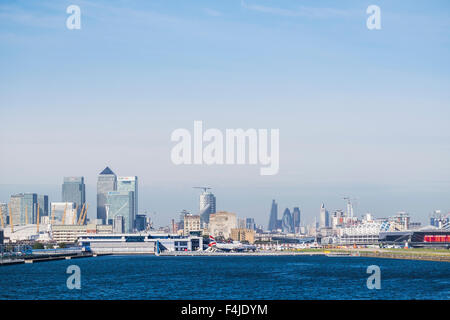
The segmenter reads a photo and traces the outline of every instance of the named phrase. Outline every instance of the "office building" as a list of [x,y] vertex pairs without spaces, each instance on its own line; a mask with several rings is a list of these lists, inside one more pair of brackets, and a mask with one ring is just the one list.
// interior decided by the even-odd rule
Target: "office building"
[[120,215],[118,215],[114,217],[113,222],[113,233],[124,233],[124,217]]
[[141,231],[145,231],[147,228],[147,218],[145,214],[137,214],[135,220],[135,227],[136,231],[140,232]]
[[[5,203],[0,203],[0,212],[3,226],[7,226],[5,225],[9,224],[9,218],[8,205]],[[1,228],[1,224],[0,226]]]
[[86,202],[84,177],[64,177],[63,181],[62,190],[62,195],[61,202],[69,202],[74,203],[77,213],[77,219],[79,218],[82,209]]
[[289,209],[287,208],[286,208],[283,214],[282,223],[282,229],[283,233],[294,233],[294,226],[292,216]]
[[246,229],[255,230],[256,230],[256,226],[254,218],[246,218]]
[[37,194],[33,193],[19,193],[21,194],[12,195],[10,199],[11,216],[13,225],[18,225],[35,224],[37,221],[37,209],[38,203],[37,198]]
[[132,191],[134,194],[134,215],[137,216],[138,212],[138,177],[136,176],[129,176],[127,177],[118,177],[117,180],[117,191]]
[[184,222],[183,227],[183,231],[184,235],[188,236],[192,232],[197,232],[201,231],[200,215],[185,214],[183,220]]
[[85,224],[87,225],[52,225],[52,239],[58,243],[73,243],[77,241],[80,236],[87,235],[100,235],[102,234],[111,235],[113,231],[113,226],[109,225]]
[[299,207],[294,207],[293,210],[292,215],[294,230],[295,233],[299,233],[300,231],[301,217],[301,213]]
[[39,214],[40,218],[45,217],[49,215],[49,200],[48,195],[39,195],[38,194],[37,199],[39,206]]
[[107,193],[107,201],[105,206],[106,210],[107,224],[113,224],[114,219],[118,216],[122,216],[124,221],[124,227],[125,233],[132,233],[134,230],[135,217],[134,210],[134,192],[130,191],[111,191]]
[[235,213],[226,212],[221,210],[220,212],[210,215],[209,226],[209,233],[214,237],[222,237],[226,239],[229,239],[231,235],[231,229],[237,228],[237,218]]
[[200,193],[199,210],[202,224],[206,224],[209,223],[210,217],[210,215],[216,212],[216,197],[210,192],[205,189],[205,190],[201,195]]
[[234,228],[236,229],[231,229],[231,239],[234,241],[247,242],[252,245],[255,241],[255,230],[248,229],[246,228]]
[[320,210],[320,220],[319,227],[322,228],[328,228],[329,226],[329,213],[326,209],[324,205],[325,204],[322,204]]
[[270,214],[268,227],[268,231],[272,232],[277,230],[278,228],[278,206],[275,200],[272,201],[272,202]]
[[109,192],[117,190],[117,177],[112,170],[108,167],[107,167],[99,174],[97,184],[97,219],[101,220],[103,224],[107,223],[106,218],[107,220],[106,208],[107,200],[107,196]]

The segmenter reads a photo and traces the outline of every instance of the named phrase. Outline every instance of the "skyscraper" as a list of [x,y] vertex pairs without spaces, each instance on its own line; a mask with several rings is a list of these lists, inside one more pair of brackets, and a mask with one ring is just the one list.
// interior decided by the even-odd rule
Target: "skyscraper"
[[320,210],[320,225],[319,223],[320,228],[330,227],[329,226],[329,213],[325,208],[324,204],[322,204]]
[[134,194],[134,215],[137,216],[138,214],[138,177],[136,176],[130,176],[128,177],[118,177],[117,180],[117,191],[132,191]]
[[4,225],[8,224],[9,218],[8,204],[6,203],[0,203],[0,208],[3,224]]
[[246,218],[246,228],[252,230],[256,230],[256,226],[254,218]]
[[201,194],[200,193],[199,210],[202,224],[209,223],[209,219],[210,215],[216,213],[216,197],[210,192],[206,190]]
[[282,223],[282,229],[283,233],[293,233],[294,231],[292,216],[289,209],[287,208],[286,208],[283,214]]
[[18,225],[33,224],[37,223],[37,193],[19,193],[21,194],[12,195],[10,201],[9,205],[11,209],[12,223],[14,225]]
[[37,199],[39,206],[39,216],[41,217],[50,215],[49,214],[49,202],[48,195],[39,195],[38,194]]
[[117,216],[121,216],[123,219],[123,228],[124,232],[128,233],[132,233],[134,230],[135,215],[134,214],[134,192],[130,191],[111,191],[107,193],[107,203],[106,208],[107,224],[113,224]]
[[70,202],[74,203],[77,210],[77,220],[85,203],[85,188],[84,177],[64,177],[62,188],[62,202]]
[[301,216],[301,215],[299,207],[294,207],[293,210],[292,215],[294,230],[294,232],[298,233],[300,228]]
[[274,231],[277,229],[278,219],[278,208],[277,204],[275,200],[273,200],[272,203],[270,214],[268,227],[268,231]]
[[108,192],[115,191],[117,190],[117,177],[112,170],[108,167],[107,167],[99,174],[97,184],[97,219],[101,219],[103,224],[107,223],[106,219],[107,219],[106,209],[105,205],[107,204],[107,198]]

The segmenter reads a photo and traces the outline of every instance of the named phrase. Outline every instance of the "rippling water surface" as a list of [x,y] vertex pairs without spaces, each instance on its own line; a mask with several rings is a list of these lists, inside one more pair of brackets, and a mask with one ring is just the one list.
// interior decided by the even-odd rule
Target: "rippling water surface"
[[[354,257],[296,256],[287,256],[183,257],[126,256],[106,256],[100,257],[6,266],[0,267],[0,299],[7,299],[450,299],[450,263],[440,262],[397,260]],[[81,268],[81,290],[69,290],[66,285],[67,277],[66,268],[73,263]],[[381,270],[381,290],[367,290],[366,282],[369,275],[366,271],[369,265],[378,265]]]

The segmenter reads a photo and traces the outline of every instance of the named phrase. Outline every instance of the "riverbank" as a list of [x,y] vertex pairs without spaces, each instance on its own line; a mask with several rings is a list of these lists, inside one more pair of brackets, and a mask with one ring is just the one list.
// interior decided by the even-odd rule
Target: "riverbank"
[[181,251],[160,253],[160,256],[292,256],[305,256],[322,255],[330,257],[367,257],[393,259],[420,260],[446,262],[450,262],[450,252],[446,250],[418,249],[401,249],[397,250],[381,249],[305,249],[307,250],[277,251],[267,251],[245,252],[213,252],[203,251],[185,252]]
[[0,266],[4,265],[27,264],[42,262],[46,262],[58,260],[67,260],[85,258],[108,255],[110,254],[103,254],[87,253],[85,254],[63,254],[53,255],[31,256],[15,259],[0,259]]

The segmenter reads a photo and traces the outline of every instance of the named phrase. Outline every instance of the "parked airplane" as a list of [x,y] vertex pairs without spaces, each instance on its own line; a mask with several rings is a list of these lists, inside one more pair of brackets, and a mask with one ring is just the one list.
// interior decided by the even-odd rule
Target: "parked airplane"
[[250,250],[255,251],[257,246],[244,244],[238,241],[234,241],[230,243],[217,243],[214,237],[210,236],[210,242],[208,246],[212,249],[217,249],[223,251],[246,251]]

